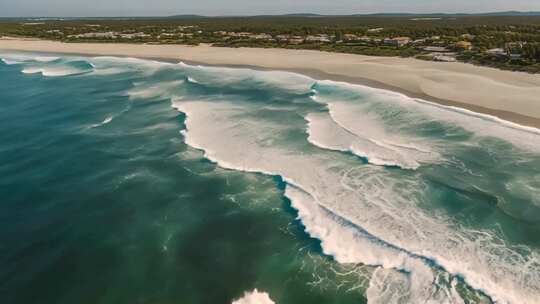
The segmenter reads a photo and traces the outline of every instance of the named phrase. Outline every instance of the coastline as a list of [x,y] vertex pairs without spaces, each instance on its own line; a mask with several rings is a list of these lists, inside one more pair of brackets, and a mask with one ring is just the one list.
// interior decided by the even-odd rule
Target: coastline
[[195,46],[86,43],[65,43],[52,41],[19,39],[0,39],[0,50],[9,51],[26,51],[75,55],[133,57],[171,62],[183,61],[192,64],[261,70],[280,70],[302,74],[318,80],[330,80],[362,85],[401,93],[408,96],[490,115],[522,125],[540,128],[540,75],[498,70],[493,68],[481,67],[463,63],[452,63],[430,62],[409,58],[381,57],[302,50],[211,47],[207,45]]

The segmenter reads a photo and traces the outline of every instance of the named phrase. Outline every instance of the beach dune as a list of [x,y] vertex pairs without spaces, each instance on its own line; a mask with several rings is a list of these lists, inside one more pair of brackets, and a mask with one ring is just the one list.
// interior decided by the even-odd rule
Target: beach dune
[[208,46],[117,44],[79,43],[66,43],[38,40],[10,39],[0,39],[0,50],[9,51],[27,51],[93,55],[121,56],[180,61],[210,65],[245,67],[298,72],[320,80],[327,79],[367,85],[401,92],[407,95],[445,104],[462,107],[478,112],[489,114],[525,125],[540,127],[540,75],[506,71],[454,62],[447,63],[423,61],[411,58],[377,57],[304,50],[239,48],[224,48]]

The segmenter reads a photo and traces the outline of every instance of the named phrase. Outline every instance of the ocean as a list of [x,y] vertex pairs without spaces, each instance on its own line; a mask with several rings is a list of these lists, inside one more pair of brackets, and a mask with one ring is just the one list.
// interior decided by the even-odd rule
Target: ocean
[[0,293],[3,303],[466,303],[540,303],[540,131],[459,108],[444,106],[381,89],[330,81],[320,81],[294,73],[193,65],[127,58],[0,52]]

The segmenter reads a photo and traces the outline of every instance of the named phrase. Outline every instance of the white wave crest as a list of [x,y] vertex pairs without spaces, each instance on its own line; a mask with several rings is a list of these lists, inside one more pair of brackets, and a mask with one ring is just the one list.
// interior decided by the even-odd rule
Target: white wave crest
[[127,96],[128,96],[132,99],[140,99],[163,98],[172,98],[174,95],[174,91],[185,82],[181,80],[175,81],[163,82],[152,84],[135,84],[134,88],[133,88],[126,92]]
[[0,54],[0,57],[1,55],[3,61],[7,64],[9,64],[5,62],[15,62],[18,64],[34,62],[46,63],[56,61],[60,59],[60,57],[52,56],[38,56],[30,54]]
[[238,299],[233,301],[232,304],[274,304],[274,301],[272,301],[268,293],[263,292],[259,292],[257,289],[253,289],[255,290],[249,292],[245,292],[243,296],[242,297]]
[[102,122],[92,125],[91,128],[97,128],[105,125],[110,123],[114,118],[114,116],[109,116],[105,118]]
[[94,75],[111,75],[129,72],[139,72],[146,76],[149,76],[158,71],[164,68],[174,67],[175,65],[170,63],[127,57],[119,57],[101,56],[99,57],[88,58],[89,62],[95,66]]
[[66,67],[29,67],[23,69],[21,73],[28,74],[41,74],[46,77],[58,77],[74,75],[83,74],[90,71]]
[[22,64],[22,62],[20,61],[12,60],[4,58],[1,58],[1,60],[4,64],[9,65],[13,65]]
[[366,86],[326,80],[318,82],[323,85],[335,86],[369,95],[368,98],[378,102],[390,103],[401,106],[404,110],[422,115],[426,118],[434,119],[441,122],[446,122],[460,128],[463,128],[479,137],[489,137],[502,139],[518,147],[536,152],[540,151],[540,129],[521,125],[491,115],[474,112],[463,108],[442,105],[418,98],[411,98],[403,94],[382,89],[372,88]]
[[[423,184],[414,178],[404,178],[400,175],[382,168],[362,166],[339,154],[297,151],[293,147],[265,145],[266,139],[278,136],[280,132],[273,123],[258,119],[250,120],[247,114],[257,109],[224,102],[179,102],[173,105],[187,115],[185,136],[187,144],[205,151],[205,156],[225,168],[276,175],[280,175],[289,184],[300,189],[316,203],[314,207],[295,197],[299,193],[288,190],[309,233],[322,240],[325,252],[334,256],[339,261],[344,262],[373,264],[393,269],[410,271],[410,297],[429,300],[435,284],[436,272],[424,263],[424,259],[440,266],[451,274],[463,277],[469,285],[490,295],[493,299],[502,303],[534,303],[540,294],[540,270],[540,256],[535,252],[524,253],[524,248],[511,248],[490,231],[472,231],[456,225],[449,219],[426,213],[416,205],[423,204]],[[435,293],[438,303],[451,303],[455,297],[453,290],[445,289],[447,296]]]
[[[420,166],[422,162],[433,162],[436,160],[435,153],[384,142],[363,137],[352,133],[335,123],[327,113],[312,113],[305,117],[308,122],[308,140],[313,144],[321,148],[340,151],[348,151],[361,157],[366,159],[371,164],[382,166],[394,166],[406,169],[416,169]],[[366,135],[373,136],[368,130],[365,130]]]
[[91,73],[89,74],[94,75],[104,76],[109,75],[113,75],[125,73],[130,71],[130,70],[126,68],[122,68],[112,67],[110,68],[97,68]]
[[187,77],[187,81],[193,83],[197,83],[199,82],[195,79],[191,77]]
[[52,62],[60,59],[60,57],[44,56],[37,56],[32,58],[34,59],[32,60],[39,62]]
[[368,112],[369,106],[363,103],[337,100],[330,100],[314,95],[312,99],[327,106],[329,114],[311,114],[307,116],[309,140],[320,147],[343,151],[349,151],[368,160],[371,164],[385,166],[396,166],[405,169],[417,169],[423,163],[437,163],[442,161],[434,142],[429,142],[424,139],[400,132],[386,130],[380,118]]
[[257,71],[249,69],[219,67],[197,66],[188,65],[182,62],[177,65],[189,73],[189,78],[197,83],[203,84],[208,86],[225,87],[240,89],[248,89],[259,86],[266,87],[276,87],[283,91],[296,94],[307,94],[311,92],[311,88],[315,81],[314,79],[296,73],[277,71]]
[[[316,203],[315,199],[305,192],[293,186],[287,186],[285,194],[291,201],[292,207],[298,210],[298,216],[306,228],[306,232],[311,236],[321,240],[321,245],[324,253],[332,256],[340,263],[362,263],[373,266],[382,266],[382,268],[387,269],[384,283],[385,287],[381,287],[376,293],[373,289],[373,285],[377,284],[378,277],[374,275],[370,282],[370,289],[367,294],[369,303],[464,303],[458,294],[450,295],[447,288],[442,285],[432,284],[435,280],[437,274],[421,259],[377,239],[363,231],[353,226],[344,219],[339,217]],[[398,272],[405,271],[408,275]],[[376,270],[376,274],[382,271]]]
[[[185,142],[191,146],[203,150],[206,157],[224,168],[281,176],[287,184],[286,192],[309,234],[320,239],[324,252],[343,263],[364,263],[381,267],[373,274],[367,294],[372,302],[390,303],[404,299],[411,302],[460,303],[460,295],[455,291],[455,278],[446,279],[450,284],[439,284],[441,272],[460,277],[473,288],[484,292],[499,303],[536,303],[540,295],[540,254],[537,249],[507,244],[494,230],[473,230],[460,225],[447,216],[421,208],[429,203],[425,193],[426,185],[420,177],[422,170],[388,170],[380,167],[363,165],[348,155],[327,150],[349,151],[366,158],[372,163],[413,169],[440,161],[438,144],[390,130],[360,105],[312,96],[314,100],[328,105],[329,113],[307,115],[309,140],[324,150],[298,140],[294,143],[286,142],[287,136],[296,126],[293,122],[280,124],[257,115],[261,106],[236,103],[225,98],[218,102],[173,100],[173,106],[186,114]],[[374,102],[388,103],[435,120],[449,123],[469,131],[480,137],[487,136],[503,139],[519,147],[540,150],[540,131],[503,121],[497,118],[456,108],[442,106],[387,91],[333,82],[319,83],[367,93]],[[177,65],[202,84],[250,89],[256,84],[264,88],[279,88],[286,92],[320,94],[310,88],[314,80],[294,74]],[[179,82],[140,84],[127,94],[136,98],[174,98]],[[513,193],[534,185],[518,179],[506,185]],[[405,291],[402,297],[396,298],[382,286],[398,291]]]

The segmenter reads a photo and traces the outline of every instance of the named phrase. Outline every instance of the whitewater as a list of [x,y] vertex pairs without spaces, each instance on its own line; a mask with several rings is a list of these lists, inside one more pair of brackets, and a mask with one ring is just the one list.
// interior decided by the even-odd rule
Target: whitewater
[[[206,158],[225,169],[275,176],[285,183],[283,194],[290,202],[308,235],[321,241],[322,254],[342,264],[372,265],[368,286],[363,292],[369,303],[508,303],[537,303],[540,298],[540,240],[534,236],[540,230],[540,130],[511,123],[491,116],[408,97],[399,93],[333,81],[318,81],[302,75],[286,72],[198,66],[150,61],[131,58],[49,56],[30,54],[0,54],[5,65],[19,66],[21,73],[46,77],[111,77],[121,78],[127,73],[136,73],[140,76],[130,89],[121,93],[135,103],[156,99],[168,99],[173,107],[185,115],[185,128],[179,135],[189,146],[201,150]],[[109,115],[88,128],[98,128],[115,121],[122,112]]]

